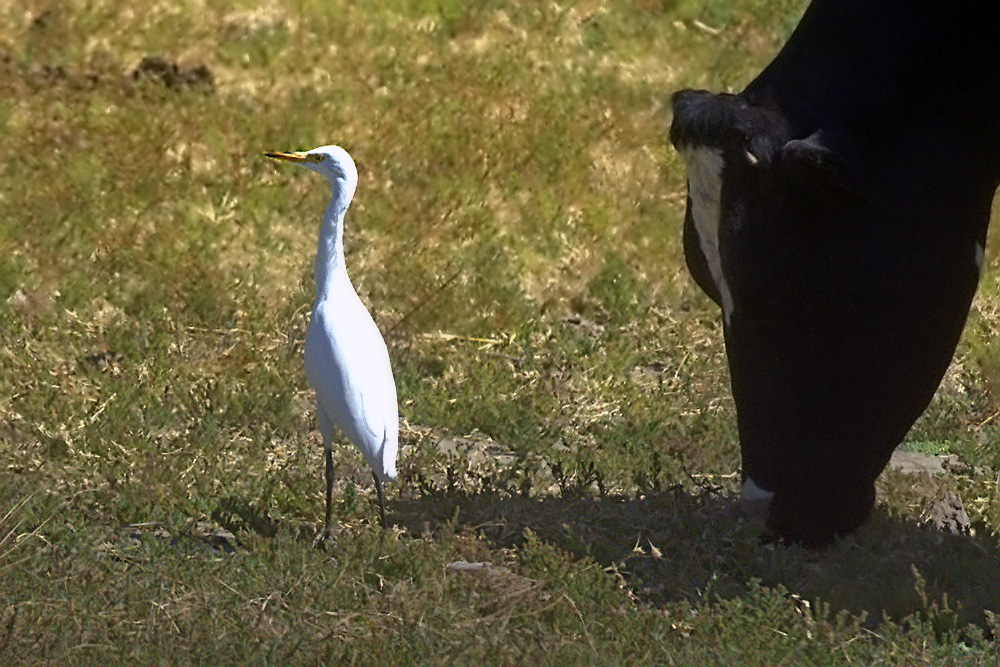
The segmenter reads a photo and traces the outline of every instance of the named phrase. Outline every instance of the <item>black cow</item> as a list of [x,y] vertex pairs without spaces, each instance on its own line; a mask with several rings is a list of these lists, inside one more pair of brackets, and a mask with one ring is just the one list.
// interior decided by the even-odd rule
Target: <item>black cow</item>
[[687,264],[697,283],[723,310],[725,340],[743,456],[743,506],[765,518],[769,528],[786,539],[819,546],[861,525],[875,502],[874,483],[894,449],[929,402],[954,353],[979,278],[992,199],[1000,178],[1000,2],[989,0],[814,0],[782,51],[744,91],[735,95],[686,90],[674,94],[670,139],[687,163],[688,203],[683,235]]

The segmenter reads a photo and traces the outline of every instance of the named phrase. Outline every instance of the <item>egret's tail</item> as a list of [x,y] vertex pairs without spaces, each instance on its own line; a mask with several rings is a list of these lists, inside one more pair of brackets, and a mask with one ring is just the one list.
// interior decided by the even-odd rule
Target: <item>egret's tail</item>
[[389,460],[387,459],[383,461],[382,470],[377,473],[382,481],[396,481],[397,477],[397,473],[395,464],[395,460]]
[[397,439],[388,437],[388,433],[382,444],[380,460],[380,465],[373,468],[377,476],[384,482],[391,481],[395,481],[397,477],[396,462],[398,447],[398,443]]

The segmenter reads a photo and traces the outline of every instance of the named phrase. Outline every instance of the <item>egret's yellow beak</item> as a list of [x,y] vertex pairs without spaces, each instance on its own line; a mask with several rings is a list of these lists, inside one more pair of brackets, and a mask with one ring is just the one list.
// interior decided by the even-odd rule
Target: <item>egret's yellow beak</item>
[[311,154],[304,152],[264,152],[264,155],[270,158],[302,164],[305,163],[318,163],[322,161],[323,155]]

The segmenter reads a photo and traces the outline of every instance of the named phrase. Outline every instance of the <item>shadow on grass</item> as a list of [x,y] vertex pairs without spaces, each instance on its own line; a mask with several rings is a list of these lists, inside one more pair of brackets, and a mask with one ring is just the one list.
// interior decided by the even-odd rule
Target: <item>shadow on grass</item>
[[709,489],[691,493],[678,487],[631,496],[502,497],[483,495],[439,494],[391,503],[390,521],[411,535],[423,535],[452,522],[457,529],[472,530],[497,548],[518,547],[528,529],[541,539],[577,557],[586,557],[621,574],[638,600],[657,606],[680,600],[701,601],[739,597],[749,592],[753,579],[769,587],[781,586],[808,605],[820,601],[831,612],[847,611],[865,615],[867,626],[874,627],[884,618],[899,620],[913,613],[926,614],[939,630],[958,629],[967,623],[986,624],[985,610],[1000,611],[1000,549],[995,538],[943,533],[910,520],[892,517],[879,508],[856,534],[821,552],[780,544],[762,545],[739,513],[734,498]]

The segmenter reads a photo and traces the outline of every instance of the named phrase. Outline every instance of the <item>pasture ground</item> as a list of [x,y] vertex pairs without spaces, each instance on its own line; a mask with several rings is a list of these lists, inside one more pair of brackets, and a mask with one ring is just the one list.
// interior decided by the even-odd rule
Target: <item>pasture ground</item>
[[[547,664],[996,664],[1000,623],[1000,404],[998,235],[991,235],[982,287],[952,369],[903,449],[924,456],[949,455],[940,473],[886,472],[875,517],[856,534],[821,553],[760,542],[734,509],[740,459],[717,310],[689,280],[682,258],[683,170],[666,142],[668,93],[684,86],[738,91],[774,53],[803,11],[804,0],[635,0],[623,3],[425,0],[290,2],[4,1],[0,18],[0,593],[0,663],[170,663]],[[304,149],[340,142],[358,162],[361,183],[347,222],[348,265],[354,282],[386,334],[396,373],[403,417],[400,483],[389,489],[391,532],[378,531],[369,474],[353,447],[337,448],[337,545],[312,547],[323,514],[321,449],[301,363],[318,219],[329,195],[317,176],[263,159],[262,150]]]

